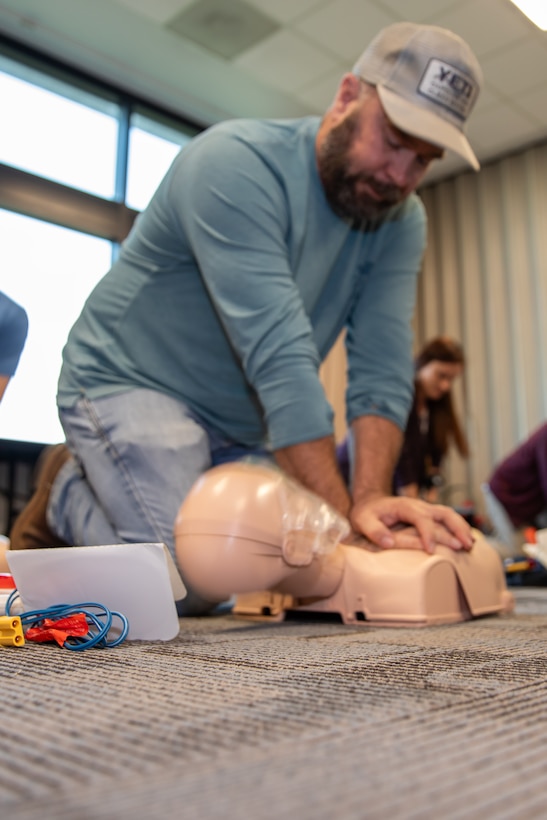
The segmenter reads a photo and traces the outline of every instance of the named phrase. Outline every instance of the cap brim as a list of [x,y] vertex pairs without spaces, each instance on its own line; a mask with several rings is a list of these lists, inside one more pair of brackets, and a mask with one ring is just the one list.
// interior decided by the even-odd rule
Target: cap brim
[[474,170],[479,171],[480,165],[465,135],[457,128],[428,110],[408,101],[379,83],[376,88],[386,114],[395,126],[406,133],[455,152],[468,162]]

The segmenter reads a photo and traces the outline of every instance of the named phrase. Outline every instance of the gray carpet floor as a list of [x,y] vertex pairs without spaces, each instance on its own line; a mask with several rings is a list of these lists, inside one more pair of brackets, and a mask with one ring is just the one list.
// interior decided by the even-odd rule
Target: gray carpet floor
[[547,588],[516,588],[517,612],[456,625],[412,629],[348,627],[331,620],[293,620],[282,623],[245,622],[229,614],[181,621],[180,636],[168,643],[128,642],[117,648],[72,653],[52,645],[26,643],[23,648],[0,647],[0,684],[3,702],[0,720],[0,817],[21,820],[131,818],[315,818],[406,818],[539,818],[547,815]]

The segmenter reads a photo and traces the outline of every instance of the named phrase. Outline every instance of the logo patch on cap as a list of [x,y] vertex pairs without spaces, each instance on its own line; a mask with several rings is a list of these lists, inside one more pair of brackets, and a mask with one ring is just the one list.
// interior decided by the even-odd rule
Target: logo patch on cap
[[475,101],[478,91],[478,87],[469,76],[465,74],[455,67],[444,61],[432,57],[429,62],[418,87],[418,93],[435,103],[442,106],[451,112],[457,118],[465,121]]

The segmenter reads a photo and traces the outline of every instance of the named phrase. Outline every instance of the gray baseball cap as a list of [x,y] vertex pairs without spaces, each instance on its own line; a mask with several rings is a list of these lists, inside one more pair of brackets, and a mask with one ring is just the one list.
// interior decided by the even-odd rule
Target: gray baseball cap
[[482,83],[482,71],[475,56],[465,41],[449,30],[434,26],[400,22],[389,26],[380,31],[353,67],[353,73],[375,86],[386,114],[396,127],[409,134],[455,152],[464,158],[475,170],[479,170],[479,163],[464,133],[465,124],[477,99]]

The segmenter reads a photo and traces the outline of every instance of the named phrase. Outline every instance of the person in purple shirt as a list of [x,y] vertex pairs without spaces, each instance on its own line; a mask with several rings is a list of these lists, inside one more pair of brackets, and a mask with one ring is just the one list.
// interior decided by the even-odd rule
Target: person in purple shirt
[[495,467],[488,481],[489,489],[506,511],[513,525],[517,528],[528,526],[545,526],[547,522],[547,422],[545,422],[528,438]]

